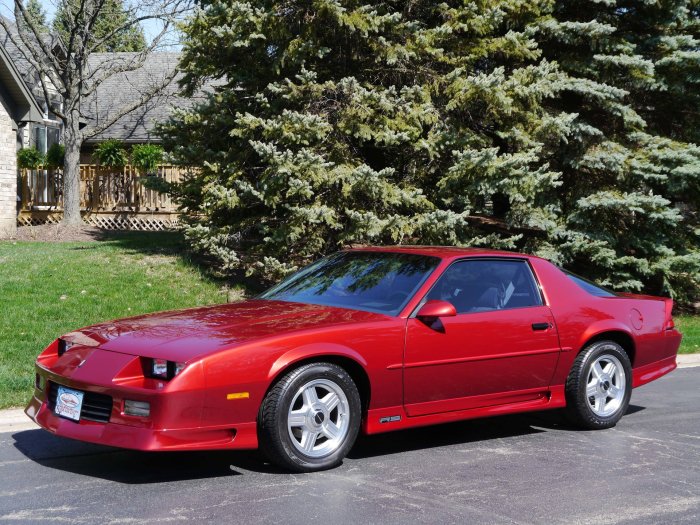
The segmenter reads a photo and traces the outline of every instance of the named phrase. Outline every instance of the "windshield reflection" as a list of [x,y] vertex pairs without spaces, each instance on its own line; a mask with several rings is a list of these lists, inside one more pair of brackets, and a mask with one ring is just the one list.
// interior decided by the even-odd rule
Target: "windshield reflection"
[[278,300],[341,307],[395,315],[399,313],[404,306],[439,263],[439,258],[406,253],[348,251],[335,254],[321,260],[299,271],[261,295],[261,299]]

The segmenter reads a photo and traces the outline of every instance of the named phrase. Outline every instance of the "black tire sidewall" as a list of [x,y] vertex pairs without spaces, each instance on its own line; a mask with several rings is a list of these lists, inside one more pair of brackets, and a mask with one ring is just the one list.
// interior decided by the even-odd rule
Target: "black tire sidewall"
[[[273,444],[275,458],[285,466],[293,470],[307,472],[327,469],[338,465],[347,454],[354,443],[359,431],[361,419],[361,401],[357,387],[349,374],[342,368],[337,365],[329,363],[316,363],[300,367],[286,375],[280,380],[283,390],[274,407],[274,431],[276,435]],[[316,379],[326,379],[332,381],[342,389],[348,399],[349,409],[349,429],[340,447],[330,455],[320,458],[312,458],[301,453],[294,445],[288,431],[287,420],[289,409],[298,390],[307,383]]]
[[[632,369],[628,355],[618,343],[606,340],[597,342],[584,349],[577,359],[571,374],[576,376],[570,376],[566,384],[567,405],[576,422],[588,428],[595,429],[609,428],[615,426],[627,410],[631,398],[632,386]],[[618,359],[622,365],[625,375],[625,390],[623,399],[617,411],[609,416],[598,416],[591,408],[586,394],[587,382],[591,367],[596,360],[605,355],[609,355]]]

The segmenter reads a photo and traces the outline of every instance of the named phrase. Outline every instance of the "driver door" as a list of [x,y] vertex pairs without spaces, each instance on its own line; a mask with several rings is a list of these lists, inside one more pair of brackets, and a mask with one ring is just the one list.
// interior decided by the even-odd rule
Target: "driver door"
[[404,366],[404,404],[408,416],[415,416],[534,400],[545,396],[558,359],[560,348],[553,317],[549,309],[544,303],[527,260],[504,259],[474,259],[455,262],[446,270],[425,298],[451,301],[457,311],[457,316],[441,318],[429,324],[417,318],[408,318]]

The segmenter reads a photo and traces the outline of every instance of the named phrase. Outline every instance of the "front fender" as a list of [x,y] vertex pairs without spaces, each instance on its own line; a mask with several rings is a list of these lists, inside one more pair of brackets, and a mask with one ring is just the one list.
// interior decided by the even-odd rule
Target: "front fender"
[[267,377],[268,383],[275,378],[284,370],[295,363],[316,357],[333,356],[343,357],[351,359],[367,370],[367,361],[356,351],[349,347],[335,343],[311,343],[297,347],[286,352],[277,358],[269,369]]

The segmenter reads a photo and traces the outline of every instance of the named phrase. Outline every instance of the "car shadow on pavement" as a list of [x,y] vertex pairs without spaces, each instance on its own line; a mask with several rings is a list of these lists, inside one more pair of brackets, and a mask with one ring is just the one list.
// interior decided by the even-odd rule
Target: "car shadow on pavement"
[[[549,410],[549,411],[525,413],[488,418],[482,418],[368,436],[361,436],[348,456],[351,460],[429,448],[486,441],[496,439],[515,437],[557,430],[564,431],[583,431],[568,421],[563,410]],[[630,405],[626,413],[628,415],[644,410],[645,407]]]
[[43,430],[38,429],[19,432],[12,435],[15,448],[29,459],[45,467],[126,484],[147,484],[232,476],[240,475],[239,468],[261,472],[283,472],[272,467],[268,468],[256,451],[203,451],[181,452],[145,452],[114,448],[76,441],[56,436]]
[[[286,472],[266,462],[258,451],[140,452],[90,444],[59,437],[42,430],[27,430],[13,434],[15,448],[29,459],[45,467],[126,484],[147,484],[235,476],[251,472],[271,474],[286,474]],[[512,438],[551,431],[581,431],[569,424],[560,410],[470,420],[360,437],[347,457],[354,460],[447,446],[483,442],[495,439]],[[642,406],[630,405],[627,415],[644,410]]]
[[[468,420],[386,433],[360,437],[348,457],[352,459],[359,459],[431,448],[486,441],[494,439],[509,438],[545,432],[541,425],[537,413]],[[566,424],[562,420],[560,425]],[[558,424],[553,421],[552,425]]]

